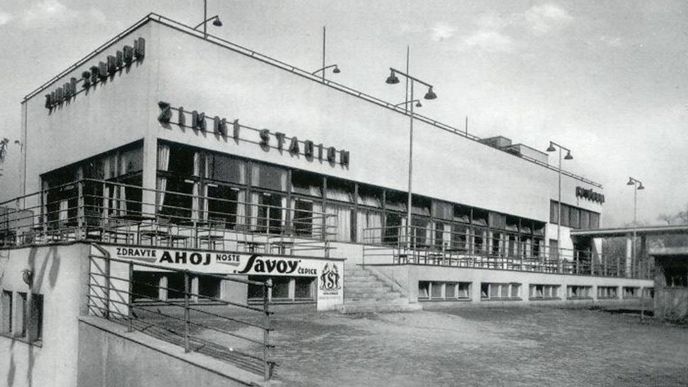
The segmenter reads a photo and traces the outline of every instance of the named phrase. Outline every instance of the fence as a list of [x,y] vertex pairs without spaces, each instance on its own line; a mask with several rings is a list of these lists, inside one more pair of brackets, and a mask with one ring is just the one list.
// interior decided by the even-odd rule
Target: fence
[[255,200],[230,199],[162,190],[145,189],[139,186],[103,180],[83,179],[0,203],[0,246],[17,246],[83,240],[117,243],[201,248],[285,254],[311,252],[329,254],[329,242],[336,233],[336,214],[310,210],[283,203],[279,205],[263,204]]
[[[93,243],[89,261],[89,282],[88,307],[91,314],[128,326],[128,332],[139,331],[183,347],[187,353],[193,351],[206,354],[232,363],[243,369],[262,374],[267,382],[272,376],[275,363],[269,359],[274,346],[270,344],[271,314],[268,297],[271,281],[262,282],[224,276],[194,272],[110,257],[107,251]],[[192,283],[205,280],[225,281],[263,287],[263,302],[261,306],[245,305],[210,296],[192,288]],[[138,280],[135,272],[163,272],[181,278],[182,288],[177,288],[172,285],[154,284],[150,281]],[[194,331],[204,329],[222,334],[223,340],[208,341]],[[164,292],[169,296],[147,303],[140,301],[149,299],[151,292]],[[221,345],[218,341],[234,340],[231,344]],[[258,355],[251,351],[252,346],[260,348]],[[202,304],[214,304],[213,308],[204,308]],[[228,306],[227,310],[218,310],[218,306]]]
[[412,264],[456,266],[461,267],[542,272],[551,273],[606,276],[617,277],[652,278],[652,266],[648,257],[643,257],[626,272],[626,257],[594,253],[588,250],[556,249],[545,245],[543,236],[523,234],[501,230],[465,227],[463,233],[443,230],[433,230],[428,227],[413,226],[409,227],[403,226],[368,228],[364,230],[364,248],[363,259],[364,263]]

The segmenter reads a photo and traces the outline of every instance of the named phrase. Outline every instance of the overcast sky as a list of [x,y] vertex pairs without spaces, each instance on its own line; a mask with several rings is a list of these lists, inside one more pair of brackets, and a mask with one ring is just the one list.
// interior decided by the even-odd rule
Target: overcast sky
[[[322,26],[327,25],[327,63],[337,63],[343,72],[333,76],[339,82],[395,103],[404,100],[403,89],[384,84],[390,66],[404,68],[407,44],[411,47],[411,73],[435,85],[439,99],[424,104],[421,113],[462,129],[468,115],[470,132],[481,137],[502,135],[544,151],[550,139],[572,148],[574,160],[565,162],[564,168],[604,184],[606,197],[604,226],[617,226],[632,221],[633,189],[625,185],[630,175],[641,180],[647,188],[638,194],[639,220],[656,225],[659,213],[676,213],[688,204],[688,54],[688,2],[684,1],[378,1],[208,0],[209,15],[220,14],[224,27],[209,27],[213,34],[305,69],[316,70],[321,64]],[[20,102],[22,97],[151,11],[193,26],[202,20],[202,0],[156,1],[33,0],[17,1],[0,0],[0,138],[20,139]],[[0,184],[0,198],[16,188],[20,146],[11,143]]]

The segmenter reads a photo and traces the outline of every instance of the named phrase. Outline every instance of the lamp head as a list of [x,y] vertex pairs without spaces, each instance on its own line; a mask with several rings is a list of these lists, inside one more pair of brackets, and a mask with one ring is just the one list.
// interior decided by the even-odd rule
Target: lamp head
[[573,155],[572,157],[571,153],[569,149],[567,152],[567,155],[563,158],[566,160],[571,160],[573,159]]
[[545,150],[548,152],[552,152],[556,151],[556,150],[552,142],[550,142],[550,144],[548,148]]
[[433,88],[431,87],[429,87],[428,91],[425,95],[424,98],[427,100],[433,100],[437,98],[437,95],[433,92]]
[[223,24],[218,15],[217,17],[216,15],[215,19],[212,24],[217,27],[219,27],[223,26]]
[[420,101],[417,101],[415,105],[415,106],[419,108],[423,106]]
[[632,177],[629,177],[629,182],[628,180],[627,185],[634,185],[634,182]]
[[339,74],[341,72],[337,65],[335,65],[333,71],[331,71],[335,74]]
[[397,84],[399,83],[399,79],[398,78],[392,70],[390,76],[386,79],[386,83],[389,84]]
[[644,187],[641,181],[637,189],[638,190],[644,190]]

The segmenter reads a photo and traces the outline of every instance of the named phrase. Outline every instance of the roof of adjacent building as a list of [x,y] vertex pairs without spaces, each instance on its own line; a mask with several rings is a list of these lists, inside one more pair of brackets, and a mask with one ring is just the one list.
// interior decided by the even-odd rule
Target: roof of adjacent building
[[665,235],[688,234],[688,225],[667,225],[665,226],[649,226],[627,227],[613,228],[591,229],[585,229],[571,230],[571,237],[598,237],[600,238],[624,236],[634,233],[637,235],[642,235],[646,236],[651,235]]

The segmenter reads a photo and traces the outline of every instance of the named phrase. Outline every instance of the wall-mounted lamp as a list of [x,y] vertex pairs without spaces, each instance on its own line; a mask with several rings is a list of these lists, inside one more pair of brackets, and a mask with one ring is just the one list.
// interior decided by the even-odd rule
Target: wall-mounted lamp
[[34,273],[32,270],[28,269],[24,269],[23,271],[22,269],[22,279],[28,286],[32,286]]

